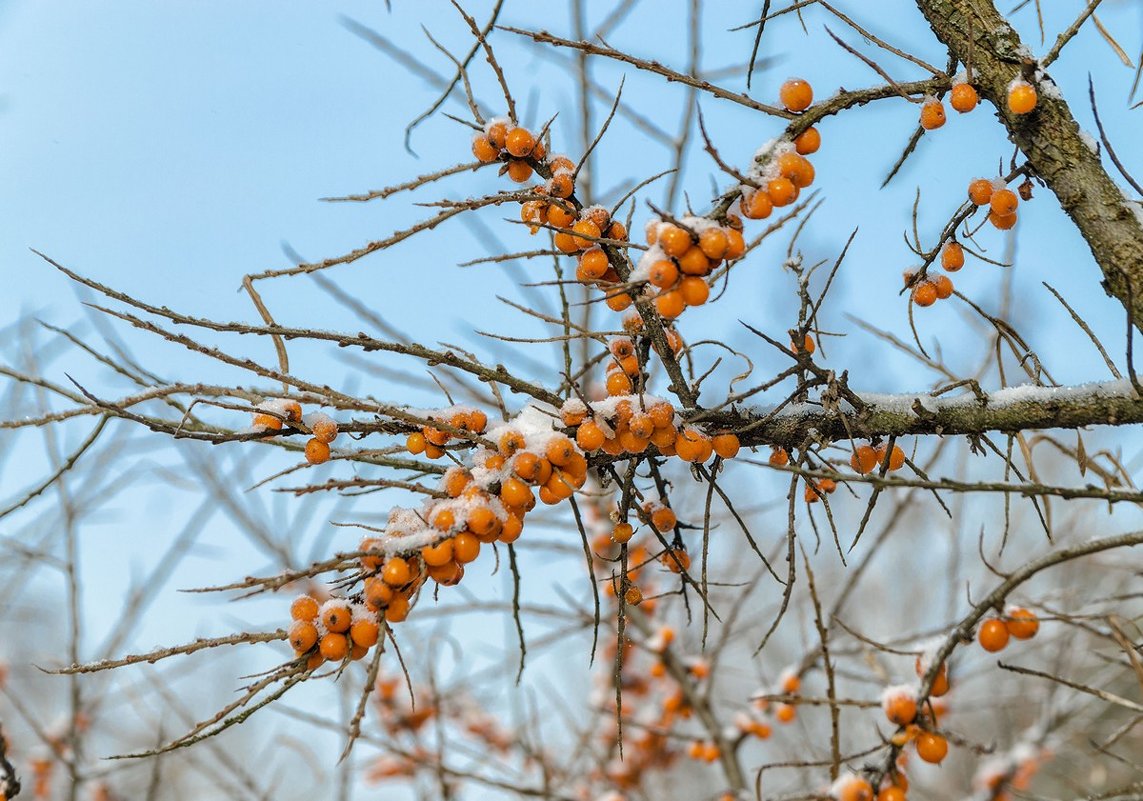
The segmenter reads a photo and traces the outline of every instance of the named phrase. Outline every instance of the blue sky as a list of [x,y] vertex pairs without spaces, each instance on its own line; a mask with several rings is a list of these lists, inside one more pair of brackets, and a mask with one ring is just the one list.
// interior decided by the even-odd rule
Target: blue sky
[[[346,29],[343,15],[382,32],[430,68],[447,74],[450,66],[423,38],[422,24],[455,52],[468,48],[471,38],[446,2],[353,3],[120,2],[10,3],[0,7],[0,266],[0,326],[29,313],[91,336],[73,285],[30,252],[33,247],[85,274],[151,302],[218,319],[257,319],[239,284],[244,273],[290,265],[285,246],[312,261],[342,253],[432,214],[413,202],[478,195],[507,186],[488,171],[368,205],[321,203],[318,198],[374,189],[468,159],[469,131],[439,114],[416,129],[412,155],[403,146],[403,126],[435,100],[436,91]],[[969,178],[992,174],[1012,151],[987,105],[925,137],[906,168],[885,191],[877,187],[915,126],[917,106],[891,99],[825,122],[815,168],[827,201],[800,241],[808,261],[834,257],[854,227],[860,229],[826,311],[826,327],[848,337],[826,343],[831,367],[850,369],[855,387],[880,391],[924,389],[934,379],[848,322],[854,314],[909,339],[899,274],[914,260],[903,244],[915,191],[921,189],[921,233],[930,241],[961,200]],[[495,360],[511,360],[510,352],[473,334],[478,329],[532,337],[543,329],[497,302],[494,295],[529,299],[515,281],[550,279],[550,263],[459,268],[455,264],[495,251],[537,247],[521,228],[499,222],[515,209],[484,211],[481,228],[458,222],[326,274],[415,340],[457,342]],[[1050,282],[1082,313],[1113,354],[1122,354],[1123,309],[1098,288],[1098,271],[1078,234],[1046,190],[1038,189],[1010,243],[1016,266],[1005,269],[971,261],[955,283],[992,312],[1010,287],[1013,320],[1061,383],[1109,378],[1091,348],[1039,282]],[[169,494],[160,479],[120,498],[93,526],[86,561],[94,594],[86,614],[95,633],[112,624],[116,611],[94,600],[153,562],[193,507],[193,492]],[[239,617],[253,627],[273,626],[281,600],[229,608],[174,593],[174,588],[231,579],[258,569],[258,557],[220,514],[203,543],[210,546],[181,569],[137,638],[144,645],[204,633],[225,633]],[[741,318],[777,336],[796,321],[791,277],[781,269],[788,237],[779,236],[738,273],[726,299],[685,316],[691,338],[712,337],[749,350],[762,373],[781,365],[737,324]],[[1132,75],[1088,23],[1051,71],[1085,129],[1095,130],[1085,96],[1088,71],[1095,78],[1105,124],[1123,161],[1143,174],[1139,114],[1126,104]],[[803,75],[822,95],[881,82],[877,75],[827,40],[818,12],[807,14],[808,37],[790,15],[768,28],[761,53],[772,60],[756,78],[753,96],[770,101],[787,75]],[[574,77],[565,52],[544,54],[504,32],[495,40],[525,122],[555,116],[553,149],[579,156]],[[647,1],[607,41],[682,68],[686,61],[684,3]],[[599,147],[595,186],[605,190],[664,169],[670,154],[620,121]],[[363,373],[335,353],[297,345],[290,351],[295,373],[372,393],[379,398],[428,405],[442,400]],[[356,330],[358,325],[304,277],[262,285],[265,298],[281,323]],[[780,122],[704,97],[705,120],[725,158],[739,165],[781,129]],[[680,119],[682,89],[620,65],[596,62],[592,75],[611,91],[625,74],[624,99],[673,133]],[[750,50],[751,34],[725,30],[756,15],[758,3],[715,2],[703,16],[704,69],[741,65]],[[982,350],[960,306],[942,304],[917,313],[920,336],[962,370],[976,363]],[[875,32],[942,67],[946,58],[911,2],[885,0],[860,18]],[[190,380],[250,381],[154,339],[126,334],[140,360],[167,376]],[[1133,58],[1139,53],[1142,13],[1130,3],[1108,1],[1099,14]],[[508,1],[504,23],[571,34],[565,12]],[[51,369],[60,381],[64,366],[91,389],[113,396],[127,387],[84,359],[67,356]],[[700,146],[688,161],[682,184],[696,210],[704,209],[714,173]],[[1049,44],[1083,4],[1045,3]],[[549,346],[521,346],[532,360],[521,371],[550,379],[554,352]],[[498,88],[479,58],[473,78],[482,102],[498,109]],[[289,526],[296,512],[287,498],[262,494],[268,517]],[[299,538],[329,537],[327,503],[304,523]],[[28,476],[10,461],[0,469],[4,498],[26,484]],[[1036,54],[1043,54],[1030,7],[1014,18]],[[274,453],[251,466],[251,482],[290,462]],[[876,58],[900,79],[920,77],[918,69],[891,57]],[[991,230],[980,237],[994,258],[1005,252],[1007,240]],[[272,362],[270,343],[240,342],[241,351]],[[177,470],[183,457],[156,450],[144,457]],[[13,441],[36,464],[37,440],[24,435]],[[193,458],[237,458],[199,445]],[[612,4],[588,3],[589,19],[600,20]],[[860,38],[834,20],[829,27],[856,45]],[[82,440],[86,427],[68,429],[68,442]],[[444,110],[464,116],[464,104],[451,100]],[[467,4],[479,20],[491,5]],[[744,88],[739,74],[724,80],[735,90]],[[378,515],[387,504],[375,499],[367,511]],[[501,621],[483,623],[500,637]],[[648,214],[636,208],[636,231]]]

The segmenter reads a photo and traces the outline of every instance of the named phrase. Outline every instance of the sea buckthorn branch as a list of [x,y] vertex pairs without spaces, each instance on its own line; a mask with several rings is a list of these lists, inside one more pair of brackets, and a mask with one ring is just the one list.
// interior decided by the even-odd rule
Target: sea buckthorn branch
[[993,392],[983,404],[970,393],[949,398],[934,398],[928,393],[879,396],[856,394],[866,406],[861,413],[845,407],[833,414],[811,404],[789,407],[774,416],[765,411],[713,413],[704,417],[712,427],[744,432],[741,436],[743,445],[771,445],[794,449],[809,441],[831,442],[849,439],[851,430],[856,436],[877,437],[920,435],[980,435],[991,431],[1014,432],[1032,429],[1079,428],[1094,425],[1125,425],[1143,422],[1143,398],[1138,397],[1128,381],[1115,381],[1072,387],[1044,387],[1026,386]]
[[[1104,276],[1103,289],[1123,303],[1136,327],[1143,326],[1143,292],[1136,292],[1128,305],[1129,282],[1143,288],[1143,216],[1137,213],[1101,164],[1100,156],[1085,144],[1080,128],[1055,84],[1031,56],[1015,30],[990,0],[917,0],[917,5],[937,36],[962,62],[966,60],[971,49],[975,87],[995,105],[1000,119],[1038,177],[1050,188],[1087,243]],[[1021,77],[1040,87],[1034,110],[1027,114],[1015,113],[1006,101],[1012,81]]]
[[285,640],[289,637],[285,630],[279,629],[273,632],[255,633],[242,633],[212,638],[199,638],[183,645],[161,648],[146,653],[129,655],[116,659],[109,659],[51,669],[44,669],[45,672],[60,675],[70,675],[84,673],[94,673],[140,663],[152,664],[176,655],[187,655],[204,649],[230,645],[253,644]]
[[[157,307],[81,275],[38,251],[32,251],[73,280],[109,297],[152,314],[166,318],[177,324],[187,325],[219,332],[268,336],[278,335],[286,339],[313,339],[334,343],[341,347],[358,348],[366,352],[377,351],[392,352],[420,359],[432,366],[443,365],[470,373],[485,381],[501,383],[513,390],[558,406],[562,401],[559,396],[541,387],[513,376],[507,368],[501,365],[491,368],[479,362],[462,358],[450,351],[439,351],[414,343],[400,343],[378,339],[361,332],[355,335],[343,334],[316,329],[279,326],[259,326],[240,323],[225,323],[178,313],[166,307]],[[298,379],[270,370],[267,376],[305,391],[312,391],[316,385],[302,385]],[[334,391],[328,387],[318,387],[317,391],[324,393],[328,400],[359,404],[358,399]],[[183,337],[179,343],[207,355],[225,356],[217,348],[211,349]],[[255,365],[251,360],[237,360],[233,356],[222,359],[236,366]],[[119,312],[103,309],[105,313],[121,316]]]
[[[982,599],[951,629],[928,659],[928,666],[921,676],[916,698],[918,708],[930,702],[930,696],[939,694],[933,689],[942,681],[947,685],[947,674],[949,658],[958,645],[972,642],[976,626],[991,610],[1003,608],[1003,602],[1018,587],[1044,570],[1091,555],[1120,548],[1131,548],[1143,544],[1143,532],[1133,532],[1079,543],[1046,554],[1024,564],[1006,576],[1003,581]],[[905,742],[890,742],[886,758],[875,775],[873,783],[875,787],[887,776],[895,771],[897,757]],[[1000,650],[986,645],[986,650]],[[1005,633],[1004,643],[1009,637]]]

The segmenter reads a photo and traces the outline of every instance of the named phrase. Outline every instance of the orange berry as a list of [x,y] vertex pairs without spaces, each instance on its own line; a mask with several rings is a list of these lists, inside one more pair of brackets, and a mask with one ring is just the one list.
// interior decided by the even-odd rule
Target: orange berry
[[501,487],[500,497],[505,506],[510,507],[525,507],[532,497],[531,491],[526,484],[518,479],[508,478],[502,482]]
[[390,603],[385,610],[385,618],[388,623],[398,623],[405,620],[409,611],[409,599],[404,595],[395,595]]
[[472,152],[478,161],[485,163],[489,163],[495,161],[499,156],[499,149],[494,146],[487,136],[479,135],[473,138],[472,145]]
[[769,464],[773,466],[780,467],[786,466],[789,462],[789,453],[783,448],[777,447],[772,450],[768,460]]
[[840,786],[838,790],[838,801],[873,801],[874,795],[870,783],[863,778],[853,775],[849,781],[839,782]]
[[923,102],[920,115],[920,125],[927,130],[934,130],[939,128],[945,124],[946,118],[943,104],[934,98],[930,98]]
[[447,495],[452,498],[459,497],[471,482],[471,475],[468,470],[458,467],[452,467],[447,470],[444,476],[443,483],[443,487]]
[[805,188],[812,184],[814,177],[814,169],[808,160],[794,152],[785,152],[778,157],[777,164],[780,174],[790,180],[796,187]]
[[523,527],[523,520],[520,516],[510,513],[502,525],[498,540],[504,543],[509,544],[516,541],[522,533]]
[[352,623],[349,634],[350,638],[355,645],[365,648],[369,648],[377,643],[379,636],[379,627],[376,621],[363,619]]
[[742,210],[742,214],[749,219],[764,219],[771,215],[774,204],[767,192],[760,190],[750,191],[749,196],[744,196],[740,202]]
[[344,660],[348,652],[348,642],[347,637],[343,634],[330,632],[321,637],[319,648],[320,653],[323,658],[328,661],[338,662]]
[[801,680],[798,674],[792,671],[783,672],[780,685],[782,692],[791,695],[796,693],[800,690],[801,684]]
[[336,633],[341,633],[347,631],[350,625],[352,616],[349,608],[346,603],[327,603],[322,613],[322,621],[328,631]]
[[581,424],[576,433],[576,440],[578,445],[585,451],[594,451],[599,449],[603,444],[606,437],[602,429],[593,421],[588,420]]
[[704,435],[696,429],[688,427],[679,432],[675,442],[676,451],[678,456],[685,461],[692,462],[699,462],[703,450],[701,444],[705,439]]
[[317,643],[318,637],[318,631],[316,627],[313,623],[308,621],[298,620],[291,627],[289,631],[289,639],[291,645],[298,654],[304,653],[308,651]]
[[597,279],[603,277],[610,265],[606,254],[600,248],[593,248],[581,254],[579,263],[581,268],[589,277]]
[[466,533],[457,534],[453,539],[453,557],[456,562],[463,565],[474,561],[479,555],[481,543],[474,535]]
[[632,537],[634,533],[634,529],[632,525],[626,522],[622,522],[615,525],[611,534],[611,539],[616,543],[622,544],[628,542]]
[[590,219],[582,219],[573,224],[572,230],[581,236],[573,237],[575,245],[580,249],[586,249],[592,247],[594,244],[592,240],[583,238],[584,237],[600,237],[601,233],[598,225]]
[[430,567],[441,567],[451,562],[453,558],[453,540],[449,537],[435,544],[424,546],[421,550],[421,556],[426,565]]
[[655,429],[655,423],[649,414],[639,413],[633,415],[628,425],[629,430],[637,437],[648,438],[652,435]]
[[912,296],[913,302],[920,307],[927,307],[932,305],[937,299],[937,290],[935,285],[930,281],[924,281],[916,286],[913,291]]
[[678,262],[681,272],[688,275],[699,276],[708,274],[711,269],[711,263],[700,247],[696,245],[692,245],[682,256],[678,258]]
[[631,380],[626,374],[621,371],[616,371],[607,376],[606,387],[609,395],[613,396],[617,396],[630,394],[633,388]]
[[674,408],[669,402],[659,402],[648,408],[648,414],[656,428],[662,428],[672,425],[674,417]]
[[712,446],[715,453],[724,460],[734,458],[738,453],[740,449],[740,443],[738,437],[731,433],[722,433],[714,436],[711,441]]
[[496,537],[499,533],[501,522],[492,510],[485,506],[480,506],[469,511],[467,519],[467,528],[483,542],[487,542]]
[[504,433],[501,437],[498,446],[500,454],[506,457],[513,455],[518,451],[523,450],[526,444],[523,435],[517,431],[511,430]]
[[717,261],[724,257],[729,244],[726,233],[720,228],[711,228],[704,229],[700,234],[698,246],[706,257],[713,261]]
[[325,416],[321,416],[313,424],[311,428],[314,437],[320,441],[327,444],[332,442],[337,436],[339,432],[338,425],[334,420]]
[[1003,621],[995,618],[990,618],[982,623],[978,631],[977,639],[981,646],[988,652],[999,652],[1007,645],[1010,636],[1008,628]]
[[876,801],[906,801],[905,791],[899,787],[894,785],[883,785],[876,797]]
[[660,507],[651,514],[651,521],[653,526],[660,532],[667,532],[673,529],[678,521],[674,511],[667,507]]
[[786,724],[792,722],[796,717],[796,709],[793,705],[783,703],[775,705],[775,718],[781,723]]
[[413,569],[405,559],[395,556],[389,558],[386,562],[382,570],[382,578],[385,583],[393,587],[400,587],[409,583],[413,578]]
[[553,203],[549,206],[548,213],[548,223],[558,228],[568,228],[576,221],[576,213],[574,208],[568,208],[558,203]]
[[905,692],[901,692],[886,697],[883,702],[883,709],[887,718],[890,722],[900,726],[907,725],[913,722],[917,715],[917,703],[915,698]]
[[963,247],[957,241],[949,241],[945,246],[942,252],[941,257],[942,266],[946,271],[955,272],[961,269],[964,265],[965,259]]
[[1008,610],[1006,624],[1007,630],[1011,636],[1021,640],[1031,639],[1038,632],[1039,622],[1035,614],[1026,608],[1017,607]]
[[575,447],[571,440],[566,437],[561,436],[554,439],[550,442],[546,451],[546,457],[554,466],[561,467],[567,465],[576,452]]
[[728,260],[740,259],[745,253],[746,249],[745,240],[739,230],[731,229],[727,231],[728,245],[724,258]]
[[406,450],[410,453],[416,455],[424,452],[426,448],[426,440],[422,432],[415,432],[407,436],[406,443]]
[[571,196],[574,191],[574,183],[571,174],[566,172],[560,172],[552,175],[545,187],[546,193],[554,197],[565,199]]
[[433,523],[434,527],[441,531],[447,532],[452,530],[455,525],[455,515],[452,510],[447,508],[437,511],[433,519]]
[[531,154],[536,143],[536,140],[532,133],[525,128],[521,127],[515,127],[506,134],[505,147],[510,155],[520,158],[524,158]]
[[272,415],[263,413],[254,414],[253,423],[253,427],[266,431],[279,431],[283,426],[282,420]]
[[691,562],[689,554],[683,548],[675,548],[666,550],[661,558],[661,562],[673,573],[681,573],[689,569]]
[[622,311],[630,307],[633,302],[632,296],[626,292],[619,292],[608,296],[605,302],[610,309],[617,312]]
[[633,356],[629,356],[622,359],[617,362],[622,371],[629,376],[633,377],[637,376],[642,372],[637,357]]
[[388,604],[392,599],[393,595],[393,591],[390,587],[377,577],[368,577],[364,583],[364,596],[367,605],[375,610],[379,610]]
[[[889,462],[888,466],[890,471],[895,471],[901,469],[905,463],[905,454],[899,445],[894,445],[889,457]],[[881,461],[879,457],[879,463]]]
[[302,418],[302,410],[299,402],[292,400],[284,400],[282,404],[282,410],[284,413],[287,421],[293,423],[300,422]]
[[981,206],[989,204],[993,193],[993,186],[991,182],[986,179],[979,178],[974,180],[969,184],[968,191],[968,195],[974,205]]
[[628,587],[624,595],[624,599],[627,604],[632,606],[636,606],[643,602],[643,592],[636,586],[633,585]]
[[507,167],[507,174],[510,179],[517,183],[524,183],[531,179],[533,172],[533,167],[526,161],[513,159],[508,162]]
[[583,218],[593,221],[601,232],[607,231],[610,223],[610,214],[606,209],[600,206],[596,205],[584,209],[582,213]]
[[673,286],[677,282],[679,275],[679,271],[675,263],[669,260],[659,260],[652,265],[649,272],[649,280],[651,284],[663,289],[667,289]]
[[1006,188],[995,190],[992,195],[990,201],[991,210],[1000,216],[1008,216],[1014,214],[1017,210],[1019,201],[1015,192]]
[[876,450],[869,445],[861,445],[856,448],[851,457],[850,463],[852,468],[860,474],[865,475],[875,470],[878,464],[878,455]]
[[668,256],[677,257],[681,256],[693,245],[690,233],[674,225],[669,224],[661,227],[658,233],[658,244]]
[[814,153],[820,148],[821,138],[820,134],[815,127],[810,127],[797,137],[794,141],[796,152],[802,155],[808,155]]
[[795,112],[803,111],[813,103],[813,93],[811,85],[805,80],[798,78],[791,78],[782,84],[779,94],[780,101],[788,111]]
[[1008,230],[1014,227],[1017,221],[1018,215],[1015,213],[1008,215],[1002,215],[998,214],[994,211],[990,211],[988,215],[988,219],[998,230]]
[[938,764],[946,757],[948,750],[948,744],[946,739],[941,735],[931,732],[923,732],[917,737],[915,742],[918,756],[924,761],[934,764]]
[[297,597],[292,603],[290,610],[291,618],[296,621],[306,621],[311,622],[318,617],[319,609],[319,605],[315,599],[307,595]]
[[539,225],[548,221],[548,204],[544,201],[533,200],[524,202],[521,206],[521,221],[531,223],[531,232],[534,233],[538,230]]
[[946,299],[953,294],[954,288],[952,281],[947,276],[939,275],[933,279],[933,283],[936,293],[938,299]]
[[811,335],[807,333],[804,337],[803,344],[803,348],[799,349],[796,343],[792,339],[790,345],[790,350],[795,353],[803,351],[807,354],[812,355],[816,349],[816,344]]
[[775,206],[780,207],[788,205],[796,200],[798,196],[798,189],[788,178],[780,177],[769,182],[767,186],[767,190],[771,203]]
[[710,288],[706,281],[702,278],[697,276],[689,276],[681,281],[678,291],[686,305],[691,306],[697,306],[705,304],[710,295]]
[[325,660],[324,659],[320,652],[314,652],[307,659],[305,668],[307,671],[311,671],[315,670],[323,664]]
[[660,315],[667,319],[675,319],[686,309],[686,302],[679,290],[670,290],[661,293],[655,297],[655,305]]
[[495,148],[500,149],[504,148],[506,143],[507,129],[507,123],[502,121],[496,121],[487,126],[485,132],[490,142]]
[[312,438],[307,441],[305,448],[305,457],[308,463],[316,465],[328,461],[330,457],[330,450],[329,445],[316,438]]
[[1037,92],[1031,84],[1023,81],[1015,81],[1010,85],[1007,100],[1008,108],[1012,113],[1021,115],[1029,113],[1036,107],[1038,100]]
[[622,223],[618,221],[613,221],[607,230],[607,237],[610,239],[620,241],[626,241],[628,237],[628,232],[626,226]]
[[970,85],[966,83],[960,83],[953,86],[951,91],[950,104],[958,113],[966,113],[972,111],[977,105],[979,99],[976,90]]
[[570,172],[574,172],[575,168],[575,164],[566,155],[556,155],[551,158],[548,163],[548,167],[553,173],[565,171]]

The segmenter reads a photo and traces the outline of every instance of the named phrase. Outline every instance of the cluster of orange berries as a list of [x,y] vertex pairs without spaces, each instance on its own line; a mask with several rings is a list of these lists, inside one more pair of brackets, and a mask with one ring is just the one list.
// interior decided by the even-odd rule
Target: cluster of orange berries
[[[420,431],[411,433],[406,440],[406,450],[413,455],[423,454],[430,459],[439,458],[444,455],[446,445],[456,436],[433,425],[424,425]],[[442,421],[447,420],[448,425],[454,429],[475,434],[483,434],[487,426],[487,414],[477,409],[460,409],[440,414]],[[430,420],[436,419],[433,415]]]
[[320,605],[312,596],[302,595],[293,600],[290,611],[293,623],[289,631],[289,641],[299,658],[306,658],[306,670],[314,670],[326,661],[340,662],[348,658],[356,660],[365,656],[371,647],[377,643],[380,631],[376,610],[367,604],[356,603],[348,599],[333,598]]
[[[542,161],[546,153],[546,148],[542,140],[524,127],[517,126],[502,118],[495,118],[486,123],[483,133],[474,136],[472,143],[472,153],[481,163],[490,163],[500,160],[506,161],[503,171],[515,182],[523,183],[531,179],[534,169],[532,163]],[[570,191],[564,197],[571,195]]]
[[312,415],[307,421],[303,421],[301,405],[297,401],[289,399],[272,399],[259,404],[253,418],[253,425],[256,430],[266,432],[279,432],[285,423],[295,427],[308,423],[311,435],[305,446],[305,459],[311,464],[320,464],[329,460],[331,454],[329,445],[335,440],[339,432],[338,424],[327,415],[319,413]]
[[[816,128],[810,126],[792,140],[769,144],[761,149],[755,157],[756,164],[750,176],[757,185],[743,187],[738,203],[742,215],[750,219],[766,219],[774,208],[788,205],[796,201],[802,189],[809,187],[815,179],[815,169],[806,157],[820,149],[821,137]],[[813,90],[808,82],[799,78],[791,78],[781,85],[779,96],[782,103],[789,112],[803,112],[813,103]]]
[[978,207],[989,206],[988,221],[998,230],[1008,230],[1014,227],[1017,221],[1017,209],[1020,201],[1017,193],[1008,188],[1002,178],[990,180],[978,178],[970,182],[968,189],[968,196],[972,203]]
[[1035,614],[1026,608],[1012,606],[1007,609],[1002,617],[994,617],[984,620],[979,627],[977,638],[981,646],[988,652],[999,652],[1007,646],[1010,638],[1025,640],[1033,638],[1038,633],[1039,621]]
[[[1017,78],[1008,86],[1007,105],[1012,113],[1023,115],[1031,112],[1037,106],[1038,98],[1035,88],[1023,79]],[[962,74],[954,80],[950,95],[950,105],[959,113],[966,113],[971,111],[978,105],[979,99],[978,93]],[[934,130],[943,126],[947,120],[943,103],[935,97],[929,96],[922,101],[920,116],[920,125],[927,130]]]
[[631,281],[645,281],[648,287],[655,287],[654,303],[662,318],[673,320],[680,316],[687,307],[704,305],[709,298],[710,286],[705,279],[724,260],[740,259],[746,250],[739,220],[731,214],[725,226],[701,217],[686,217],[676,222],[649,221],[645,229],[647,242],[650,247],[642,257],[631,276]]
[[864,444],[855,448],[850,459],[850,465],[857,472],[862,475],[868,474],[880,468],[885,462],[888,454],[888,468],[890,472],[899,470],[904,466],[906,457],[904,451],[895,443],[890,451],[885,445],[878,445]]
[[735,458],[740,448],[738,437],[730,432],[710,436],[692,426],[678,427],[674,408],[669,402],[649,396],[616,395],[594,404],[590,419],[586,405],[574,399],[565,403],[560,412],[565,425],[576,428],[575,436],[577,444],[588,454],[600,451],[614,456],[644,452],[651,444],[664,456],[674,456],[691,463],[704,463],[716,454],[723,459]]
[[[736,717],[735,722],[740,731],[748,732],[762,740],[770,736],[771,730],[769,715],[780,724],[791,724],[797,717],[797,697],[801,688],[801,678],[795,669],[789,668],[780,673],[775,686],[770,690],[763,691],[752,701],[753,707],[751,713],[743,713]],[[768,697],[773,695],[786,696],[790,699],[772,705]]]

